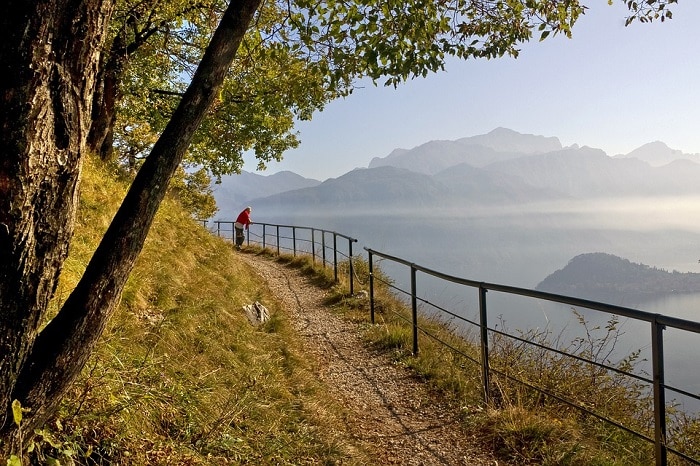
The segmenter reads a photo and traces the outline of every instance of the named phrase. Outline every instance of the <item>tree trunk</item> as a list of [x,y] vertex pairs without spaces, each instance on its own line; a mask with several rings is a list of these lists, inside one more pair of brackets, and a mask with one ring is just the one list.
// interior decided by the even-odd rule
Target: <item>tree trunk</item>
[[[53,96],[61,110],[70,105],[65,117],[76,118],[70,125],[57,125],[56,118],[44,123],[44,133],[32,140],[37,122],[28,120],[44,114],[46,105],[24,109],[21,129],[3,114],[3,144],[6,152],[14,151],[0,166],[0,184],[2,208],[0,212],[0,348],[0,400],[8,413],[11,400],[16,399],[31,410],[25,417],[21,430],[28,432],[45,421],[55,410],[61,397],[84,365],[116,305],[172,176],[182,160],[191,138],[214,99],[252,18],[262,0],[239,0],[230,4],[181,103],[138,174],[80,281],[56,317],[36,336],[36,326],[54,290],[59,269],[65,257],[75,214],[76,190],[80,167],[80,150],[84,145],[89,121],[83,121],[90,111],[90,99],[105,18],[109,17],[104,0],[86,0],[82,3],[54,0],[49,15],[19,0],[13,6],[31,10],[13,20],[18,24],[14,47],[22,44],[22,28],[30,26],[47,32],[43,40],[34,42],[36,50],[14,58],[27,57],[22,69],[79,69],[70,83],[46,79],[40,96]],[[51,15],[66,14],[65,24],[77,28],[64,36],[66,54],[53,54],[38,45],[52,42],[48,36],[52,34],[55,48],[57,33]],[[57,140],[73,143],[69,153],[57,143],[36,152],[47,133]],[[23,108],[37,100],[36,93],[15,96],[17,107]],[[37,80],[28,70],[16,84],[29,91]],[[0,439],[10,440],[16,432],[7,418],[0,430]],[[100,17],[90,28],[81,29],[81,22]],[[13,292],[20,285],[26,288],[20,295]],[[90,79],[83,81],[86,63]],[[81,52],[80,59],[73,56],[74,52]],[[34,207],[40,200],[42,209]],[[6,100],[11,88],[4,95]]]
[[123,69],[122,59],[116,58],[111,52],[109,55],[104,57],[103,64],[98,72],[96,88],[92,108],[92,123],[88,134],[87,145],[88,149],[99,156],[101,160],[106,161],[111,159],[113,151],[113,130],[116,119],[116,103],[119,97],[119,90],[118,79]]
[[113,39],[110,49],[102,54],[96,80],[95,93],[93,100],[91,124],[87,139],[88,149],[99,156],[101,160],[108,161],[113,155],[113,144],[114,126],[116,122],[116,108],[120,95],[120,83],[126,62],[130,54],[134,53],[146,40],[150,34],[146,34],[140,39],[131,44],[127,44],[125,29],[130,26],[131,22],[127,20],[127,24],[122,27]]
[[90,121],[90,107],[99,51],[111,9],[110,0],[46,0],[42,1],[6,0],[1,7],[0,22],[3,39],[0,43],[0,65],[3,77],[0,86],[2,109],[0,113],[0,407],[0,424],[5,430],[12,420],[5,413],[12,400],[12,391],[34,343],[40,322],[56,287],[58,275],[66,257],[73,230],[81,166],[80,159]]

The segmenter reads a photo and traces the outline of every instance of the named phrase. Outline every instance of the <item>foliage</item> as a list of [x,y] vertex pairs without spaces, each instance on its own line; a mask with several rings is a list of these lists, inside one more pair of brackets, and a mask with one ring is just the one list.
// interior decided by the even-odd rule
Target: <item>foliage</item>
[[180,168],[170,184],[170,191],[179,201],[185,210],[191,214],[194,219],[203,219],[210,218],[218,211],[211,186],[211,179],[204,168],[189,173]]
[[[193,141],[185,164],[204,166],[215,176],[240,171],[244,151],[253,150],[260,160],[261,166],[267,161],[280,158],[283,151],[297,146],[298,142],[292,130],[294,118],[308,117],[336,94],[328,94],[314,79],[314,71],[308,68],[302,58],[290,55],[278,44],[271,49],[264,43],[259,32],[251,32],[244,44],[214,107]],[[141,13],[141,29],[147,29],[155,17],[162,15],[164,26],[155,29],[152,36],[129,55],[122,78],[122,96],[118,108],[121,122],[115,129],[115,143],[125,161],[135,164],[146,156],[159,133],[163,129],[198,63],[223,9],[214,2],[194,6],[187,1],[170,5],[164,13],[159,2],[139,2],[138,9],[152,8],[151,14]],[[256,25],[263,30],[270,29],[280,18],[273,2],[260,12]],[[117,15],[117,22],[132,19],[127,14]],[[126,1],[125,10],[135,6]]]
[[[631,14],[626,20],[626,26],[635,21],[643,23],[648,23],[657,20],[663,21],[672,19],[672,12],[667,8],[673,4],[677,4],[679,0],[623,0]],[[610,4],[613,0],[608,0]]]
[[[552,33],[571,36],[571,27],[583,10],[578,0],[514,0],[507,2],[484,0],[435,2],[423,0],[351,3],[301,0],[296,2],[265,2],[248,34],[217,101],[190,147],[188,163],[205,166],[215,177],[240,171],[244,152],[254,151],[261,169],[270,161],[280,159],[285,151],[298,145],[299,141],[293,130],[295,121],[309,119],[329,101],[350,94],[357,79],[367,76],[376,83],[385,77],[384,84],[396,86],[403,81],[443,69],[445,60],[448,56],[493,58],[506,54],[518,56],[518,44],[529,40],[536,29],[542,40]],[[162,130],[199,60],[223,9],[221,3],[215,0],[199,3],[183,0],[171,2],[120,0],[112,27],[113,42],[119,39],[126,44],[119,107],[120,124],[115,127],[115,142],[126,161],[145,157],[157,134]]]
[[[608,370],[603,365],[634,374],[640,352],[634,352],[615,363],[610,360],[620,333],[617,317],[613,316],[604,327],[591,327],[581,314],[574,310],[582,330],[581,335],[567,344],[559,337],[553,338],[548,330],[531,330],[520,332],[517,339],[507,337],[508,329],[493,336],[491,365],[497,375],[492,378],[495,386],[494,400],[504,411],[492,414],[492,420],[505,416],[522,432],[534,428],[541,431],[538,421],[530,422],[527,415],[521,415],[522,410],[544,414],[566,424],[566,430],[572,430],[571,420],[576,419],[575,434],[567,435],[569,441],[563,442],[571,451],[564,452],[576,458],[599,449],[597,455],[609,449],[617,451],[615,457],[624,464],[653,462],[653,449],[651,445],[594,417],[586,415],[571,406],[580,406],[653,438],[653,412],[649,387],[622,373]],[[539,447],[535,443],[523,458],[508,438],[495,433],[494,441],[522,461],[538,461],[544,464],[558,464],[560,451],[550,445]],[[618,444],[627,446],[619,449]]]

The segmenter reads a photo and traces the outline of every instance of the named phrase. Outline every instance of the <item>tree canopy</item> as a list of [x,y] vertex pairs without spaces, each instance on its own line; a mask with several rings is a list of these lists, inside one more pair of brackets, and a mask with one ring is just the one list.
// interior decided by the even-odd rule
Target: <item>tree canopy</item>
[[[535,37],[542,40],[553,34],[571,35],[573,24],[586,9],[578,0],[513,0],[348,2],[306,0],[295,2],[265,2],[244,39],[238,59],[231,66],[220,95],[191,143],[185,162],[207,169],[215,177],[240,171],[243,152],[254,151],[261,169],[271,160],[280,160],[286,151],[300,144],[294,126],[296,120],[306,120],[332,100],[351,93],[357,78],[369,77],[377,84],[396,86],[404,81],[443,69],[446,57],[473,58],[494,58],[504,55],[518,56],[519,45]],[[90,142],[92,149],[110,158],[114,147],[122,160],[132,165],[146,157],[184,91],[227,4],[222,0],[178,0],[174,2],[119,0],[116,4],[102,61],[103,92],[98,94],[93,115],[109,115],[109,119],[95,118]],[[671,12],[666,6],[678,0],[626,2],[631,13],[626,22],[671,19]]]
[[[294,128],[294,121],[308,119],[332,99],[349,94],[357,78],[368,77],[380,84],[396,86],[403,81],[443,69],[446,57],[473,58],[493,58],[505,54],[517,56],[519,45],[538,33],[542,39],[553,33],[571,34],[571,26],[584,10],[577,0],[499,1],[488,0],[458,1],[321,2],[304,0],[297,2],[267,2],[263,4],[242,43],[238,58],[231,66],[220,94],[193,141],[186,160],[205,167],[216,176],[240,171],[243,152],[254,151],[261,167],[299,144]],[[172,2],[120,0],[111,24],[112,44],[103,63],[120,62],[119,66],[112,66],[118,75],[111,89],[120,91],[113,97],[115,117],[120,121],[113,129],[115,144],[123,158],[143,158],[164,126],[198,62],[225,6],[214,0],[202,3],[183,0]]]

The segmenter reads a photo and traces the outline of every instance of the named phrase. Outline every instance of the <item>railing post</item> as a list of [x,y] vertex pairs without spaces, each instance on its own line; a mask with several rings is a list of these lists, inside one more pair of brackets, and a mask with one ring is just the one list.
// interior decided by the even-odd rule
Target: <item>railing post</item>
[[373,263],[373,256],[371,251],[368,251],[369,280],[370,309],[371,324],[375,324],[375,313],[374,290]]
[[326,231],[325,230],[321,230],[322,234],[322,265],[325,270],[326,264],[326,255],[325,236]]
[[293,256],[296,257],[296,227],[294,226],[292,226],[292,231],[293,249]]
[[348,243],[349,241],[349,248],[348,246],[349,252],[349,274],[350,296],[354,295],[354,274],[353,261],[352,259],[353,255],[352,248],[352,244],[353,240],[349,238]]
[[220,221],[216,221],[217,227],[217,237],[220,237],[220,223],[221,223]]
[[279,229],[279,225],[276,225],[276,234],[277,252],[278,257],[280,254],[280,238]]
[[337,233],[333,231],[333,243],[334,265],[334,279],[337,284],[338,281],[338,270],[337,249]]
[[266,247],[266,224],[263,224],[262,237],[262,246],[264,250]]
[[315,264],[315,229],[313,228],[311,228],[311,238],[312,260],[312,264]]
[[659,323],[655,318],[652,324],[652,360],[653,382],[654,413],[655,421],[655,454],[657,466],[664,466],[667,464],[666,429],[666,415],[665,394],[664,379],[665,381],[664,368],[663,333],[665,326]]
[[486,296],[487,290],[484,286],[479,286],[479,301],[480,323],[481,345],[482,380],[484,401],[487,405],[490,400],[490,385],[489,362],[488,328],[487,310],[486,303]]
[[417,304],[416,269],[412,263],[411,266],[411,304],[412,312],[413,334],[413,354],[414,356],[418,354],[418,325]]

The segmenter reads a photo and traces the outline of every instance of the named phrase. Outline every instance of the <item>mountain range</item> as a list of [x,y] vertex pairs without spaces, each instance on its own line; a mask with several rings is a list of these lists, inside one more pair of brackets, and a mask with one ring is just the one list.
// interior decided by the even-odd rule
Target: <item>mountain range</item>
[[248,202],[264,209],[332,209],[351,206],[360,208],[369,206],[418,208],[422,207],[503,204],[517,204],[547,200],[576,199],[629,196],[670,196],[700,194],[700,154],[684,154],[659,142],[649,143],[627,154],[608,156],[603,150],[582,146],[563,147],[558,138],[524,134],[506,128],[498,128],[486,134],[449,141],[431,141],[411,149],[396,149],[385,157],[372,159],[368,166],[322,182],[286,172],[265,176],[244,172],[240,175],[223,178],[221,184],[214,187],[214,194],[220,209],[218,218],[231,218]]
[[[358,238],[379,249],[446,272],[475,279],[532,287],[571,258],[597,250],[649,263],[693,271],[697,249],[694,217],[699,209],[689,209],[700,197],[700,156],[672,149],[660,142],[651,142],[627,154],[610,156],[600,149],[575,145],[564,147],[557,138],[523,134],[500,127],[486,134],[449,141],[431,141],[411,149],[396,149],[385,157],[372,159],[366,168],[359,168],[321,182],[286,171],[267,176],[248,173],[224,178],[213,190],[220,210],[215,219],[232,221],[247,204],[253,206],[253,221],[311,226],[332,230]],[[634,210],[618,211],[622,205]],[[551,290],[564,294],[562,287]]]

